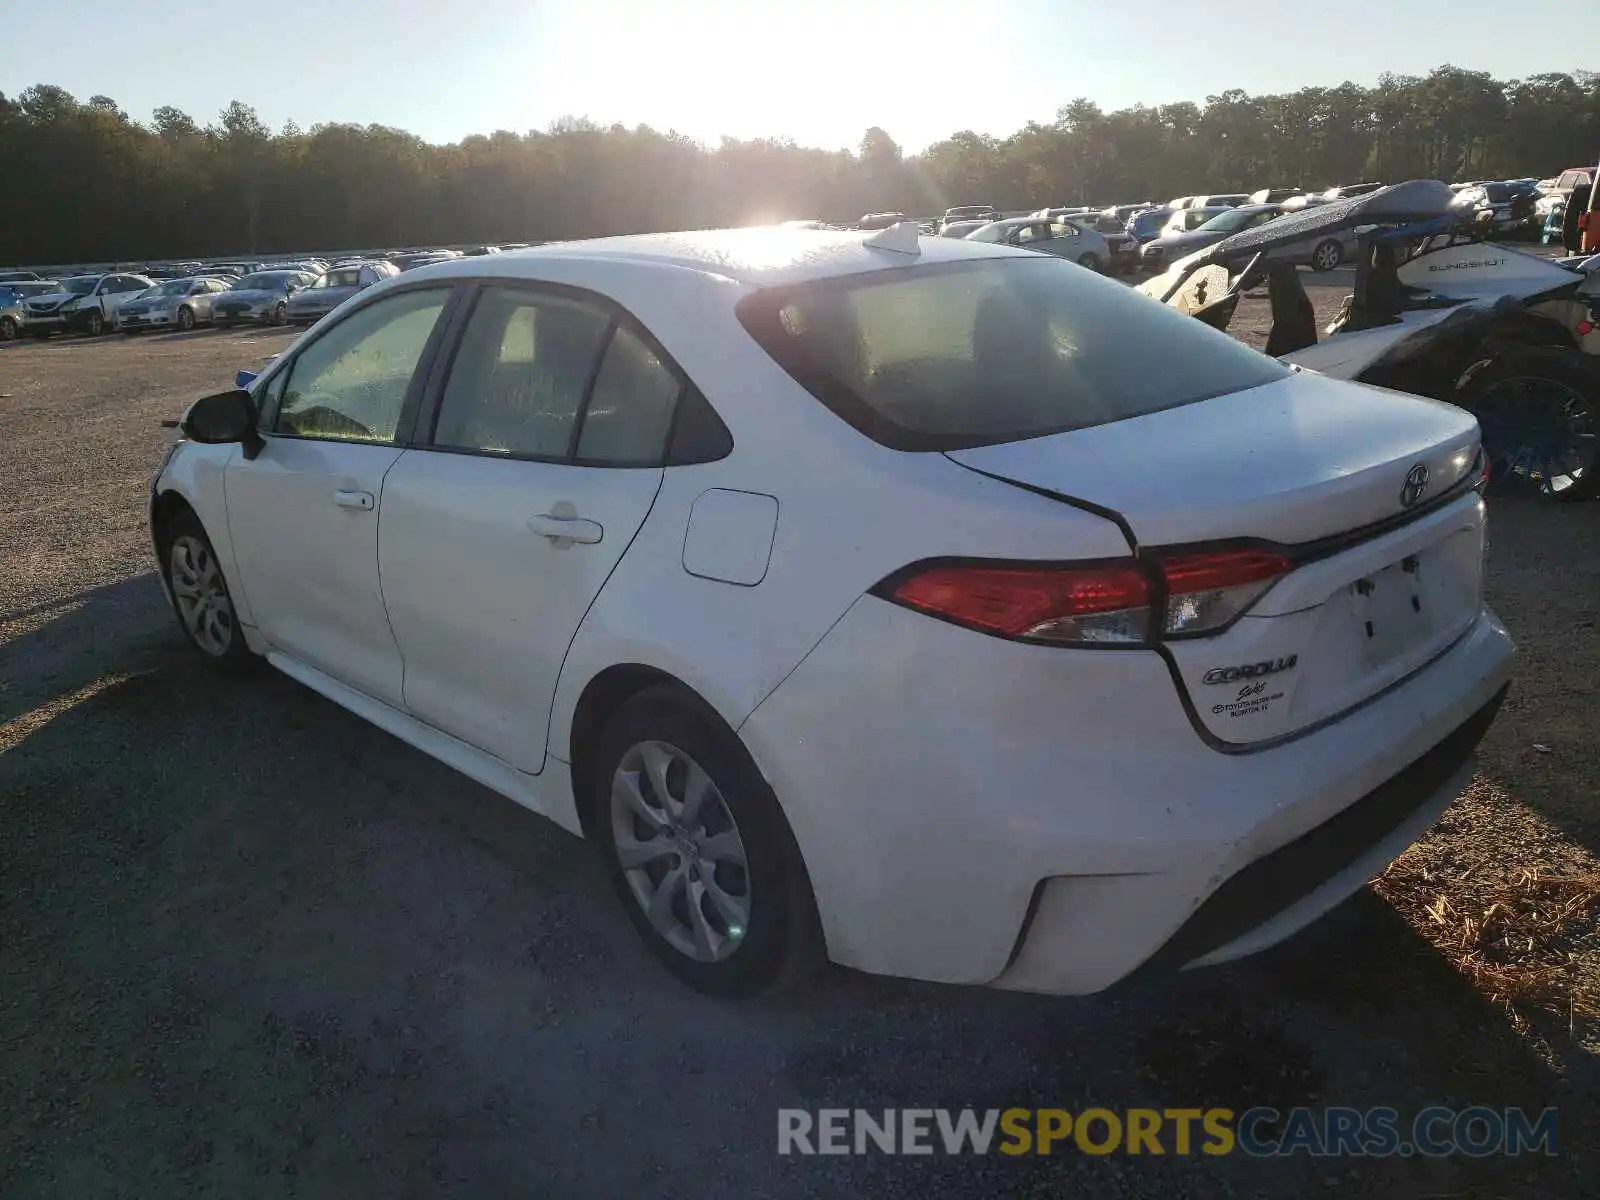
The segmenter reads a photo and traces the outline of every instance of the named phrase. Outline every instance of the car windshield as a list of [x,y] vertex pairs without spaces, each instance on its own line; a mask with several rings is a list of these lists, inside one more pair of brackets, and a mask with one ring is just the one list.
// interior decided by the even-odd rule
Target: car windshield
[[93,292],[97,284],[102,277],[98,276],[84,276],[71,278],[61,281],[60,290],[74,295],[87,295]]
[[1505,184],[1491,184],[1486,186],[1484,190],[1488,201],[1492,203],[1505,203],[1511,199],[1511,188]]
[[187,294],[191,285],[191,281],[186,279],[179,279],[149,288],[139,294],[143,298],[172,297],[183,296]]
[[292,276],[293,272],[254,273],[233,284],[230,290],[246,291],[251,290],[276,290],[282,287]]
[[1114,217],[1103,217],[1094,220],[1094,228],[1101,233],[1119,234],[1124,232],[1124,225]]
[[359,283],[359,268],[346,268],[329,271],[312,287],[321,288],[356,287]]
[[1215,233],[1230,233],[1239,231],[1255,223],[1264,214],[1241,211],[1236,209],[1215,216],[1203,223],[1197,231],[1203,231]]
[[894,449],[948,449],[1016,440],[1116,421],[1270,383],[1287,375],[1283,365],[1164,305],[1073,263],[1039,256],[965,261],[906,270],[871,272],[758,292],[739,303],[739,318],[757,342],[819,400],[866,435]]

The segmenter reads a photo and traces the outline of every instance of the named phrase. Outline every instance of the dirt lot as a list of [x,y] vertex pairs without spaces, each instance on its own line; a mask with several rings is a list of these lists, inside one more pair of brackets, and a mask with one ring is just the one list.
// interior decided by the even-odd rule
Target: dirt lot
[[[1457,908],[1397,910],[1369,890],[1288,946],[1243,964],[1081,999],[1051,999],[871,979],[837,969],[781,1000],[732,1007],[687,993],[647,960],[583,845],[274,673],[247,683],[213,678],[190,659],[155,584],[145,532],[144,490],[169,436],[157,423],[288,342],[283,333],[200,333],[0,346],[0,1118],[0,1197],[220,1194],[228,1197],[473,1195],[856,1196],[1592,1195],[1599,1174],[1600,1042],[1580,1016],[1508,1012],[1440,950],[1470,935]],[[1555,510],[1507,500],[1492,513],[1490,596],[1523,649],[1512,696],[1484,746],[1481,774],[1395,883],[1406,897],[1492,883],[1515,892],[1525,867],[1560,877],[1594,870],[1600,844],[1595,689],[1600,663],[1600,504]],[[1554,1159],[1052,1158],[778,1158],[777,1107],[1251,1105],[1560,1106],[1560,1152]],[[1579,904],[1544,951],[1593,977],[1600,941]],[[1324,322],[1348,280],[1311,280]],[[1261,305],[1247,301],[1238,328],[1260,330]]]

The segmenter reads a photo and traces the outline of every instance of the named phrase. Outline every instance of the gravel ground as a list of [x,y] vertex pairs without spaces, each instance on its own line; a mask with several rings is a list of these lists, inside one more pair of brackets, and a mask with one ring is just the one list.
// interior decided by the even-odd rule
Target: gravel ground
[[[1600,1055],[1581,1029],[1518,1030],[1391,909],[1367,891],[1286,947],[1245,963],[1087,998],[1053,999],[880,980],[836,969],[781,1000],[732,1006],[685,992],[647,958],[582,844],[272,672],[248,683],[212,677],[188,656],[154,579],[145,530],[144,489],[169,435],[157,423],[288,341],[283,333],[200,333],[0,347],[0,1037],[0,1197],[557,1195],[564,1196],[1218,1196],[1292,1193],[1593,1196]],[[779,1106],[1107,1107],[1330,1104],[1561,1107],[1561,1152],[1555,1159],[1052,1158],[778,1158],[774,1145]],[[1531,837],[1582,865],[1600,845],[1593,752],[1599,505],[1554,510],[1506,501],[1493,514],[1491,596],[1524,649],[1511,701],[1488,738],[1466,821],[1446,819],[1437,834],[1512,860]],[[1312,288],[1320,309],[1337,302],[1336,277]],[[1238,329],[1248,337],[1264,306],[1246,301]]]

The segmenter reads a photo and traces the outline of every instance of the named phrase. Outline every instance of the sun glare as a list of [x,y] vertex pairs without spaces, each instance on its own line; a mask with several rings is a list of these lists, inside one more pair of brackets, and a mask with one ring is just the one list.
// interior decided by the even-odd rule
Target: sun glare
[[[984,30],[1004,27],[1005,3],[981,11],[947,0],[853,4],[840,0],[818,0],[795,6],[710,0],[687,4],[622,0],[606,6],[576,6],[550,15],[548,35],[565,49],[557,68],[536,82],[541,108],[677,131],[713,144],[720,137],[788,137],[802,144],[854,148],[869,125],[883,125],[896,138],[916,142],[916,112],[930,95],[956,90],[981,95],[994,85],[1006,58]],[[960,37],[942,37],[933,31],[961,28]]]

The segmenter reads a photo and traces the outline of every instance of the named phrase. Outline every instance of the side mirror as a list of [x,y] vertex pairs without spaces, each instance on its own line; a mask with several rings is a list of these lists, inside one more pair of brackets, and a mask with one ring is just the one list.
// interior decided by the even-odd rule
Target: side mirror
[[235,389],[204,397],[194,402],[183,419],[180,427],[187,438],[202,444],[246,443],[247,454],[261,446],[255,427],[257,412],[253,397],[245,390]]

